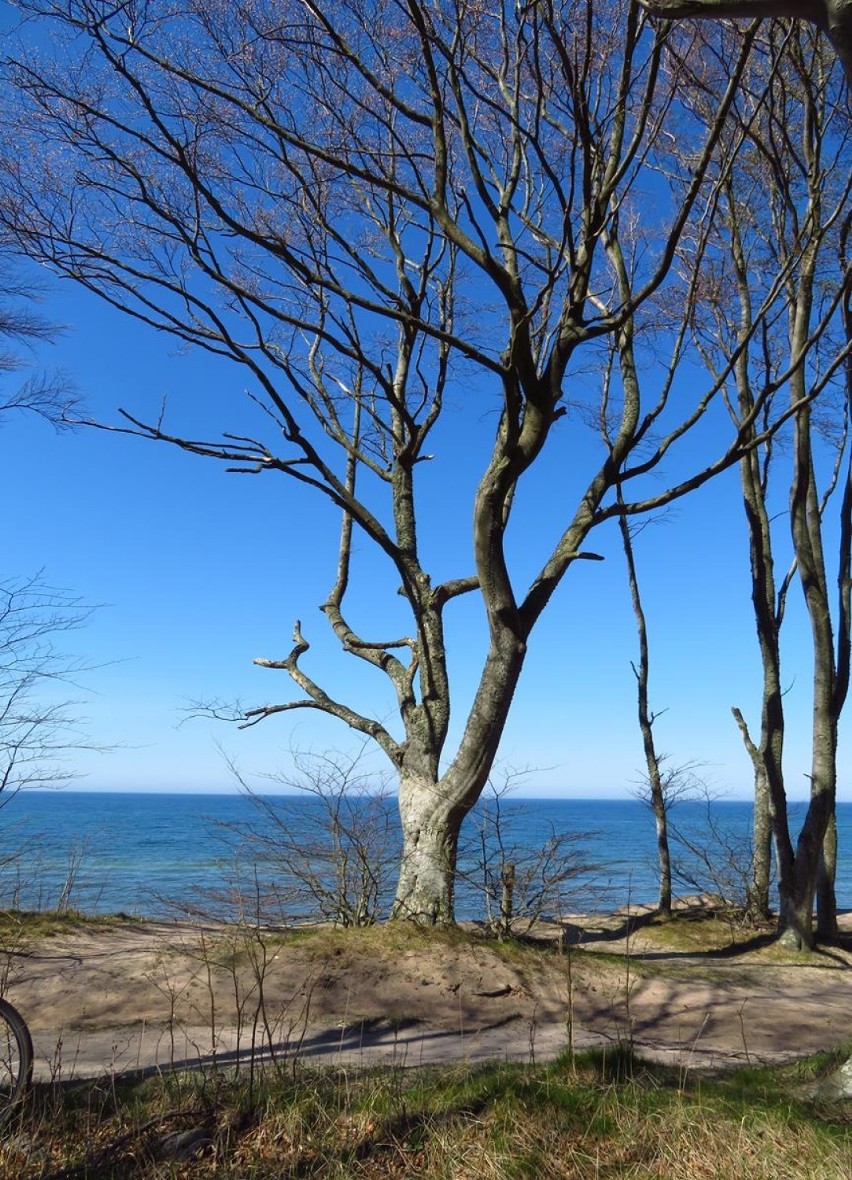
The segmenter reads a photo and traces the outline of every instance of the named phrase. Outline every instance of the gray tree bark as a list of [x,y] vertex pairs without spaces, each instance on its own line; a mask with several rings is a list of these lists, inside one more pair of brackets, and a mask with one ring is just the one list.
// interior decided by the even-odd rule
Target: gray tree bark
[[[751,885],[747,902],[748,914],[755,922],[765,922],[771,918],[770,887],[771,883],[773,821],[772,792],[770,788],[765,755],[753,742],[746,722],[739,708],[733,708],[732,713],[739,728],[754,770],[754,788]],[[764,678],[764,716],[766,707],[766,684]]]

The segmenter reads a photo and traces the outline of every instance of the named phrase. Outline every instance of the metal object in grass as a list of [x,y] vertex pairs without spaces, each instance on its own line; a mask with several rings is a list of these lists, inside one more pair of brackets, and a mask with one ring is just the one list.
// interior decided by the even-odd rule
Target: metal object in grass
[[28,1027],[22,1016],[7,1000],[0,998],[0,1117],[23,1099],[31,1086],[33,1067],[33,1045]]

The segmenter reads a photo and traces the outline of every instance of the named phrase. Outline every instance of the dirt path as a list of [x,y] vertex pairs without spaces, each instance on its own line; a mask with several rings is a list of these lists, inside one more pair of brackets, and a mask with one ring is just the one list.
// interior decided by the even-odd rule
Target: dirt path
[[[386,1062],[413,1065],[449,1060],[544,1059],[565,1049],[571,1031],[576,1047],[632,1041],[644,1053],[689,1067],[786,1059],[852,1041],[852,954],[841,950],[794,959],[772,946],[753,945],[733,953],[724,947],[728,932],[717,923],[677,923],[628,934],[623,920],[576,924],[572,950],[556,951],[473,942],[461,934],[426,937],[402,927],[352,933],[316,931],[288,939],[266,932],[261,938],[223,927],[150,922],[60,923],[54,929],[6,940],[7,993],[31,1025],[37,1056],[36,1076],[42,1080],[167,1067],[185,1061],[231,1060],[237,1053],[303,1057],[328,1064]],[[717,948],[697,953],[695,941]]]

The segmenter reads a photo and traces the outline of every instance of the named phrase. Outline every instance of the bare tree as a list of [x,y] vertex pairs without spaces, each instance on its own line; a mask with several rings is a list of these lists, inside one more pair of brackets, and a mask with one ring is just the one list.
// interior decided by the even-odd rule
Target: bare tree
[[510,811],[503,803],[522,780],[526,772],[507,770],[499,783],[490,782],[473,814],[471,828],[461,846],[459,877],[468,905],[472,907],[475,898],[481,902],[485,932],[500,939],[528,935],[542,922],[562,921],[571,906],[571,900],[597,892],[593,883],[602,866],[588,860],[587,846],[591,833],[559,830],[551,824],[541,831],[526,830],[524,810],[520,803]]
[[[618,0],[498,7],[420,0],[364,6],[337,0],[269,5],[262,0],[187,5],[25,0],[22,42],[4,71],[6,142],[0,219],[22,249],[153,327],[238,363],[249,384],[250,409],[226,423],[209,422],[200,403],[197,435],[128,415],[123,428],[252,473],[285,475],[328,499],[342,514],[336,576],[322,609],[343,651],[387,678],[398,714],[385,724],[317,682],[306,669],[310,640],[297,622],[290,653],[257,663],[286,672],[301,695],[247,711],[243,725],[305,707],[329,713],[379,743],[398,775],[403,847],[394,913],[423,922],[451,922],[459,828],[487,782],[536,623],[574,562],[596,558],[584,545],[603,522],[667,504],[731,465],[777,421],[765,422],[763,398],[714,453],[686,445],[719,398],[722,381],[681,396],[677,378],[688,363],[687,332],[717,214],[720,173],[738,166],[737,136],[718,152],[757,29],[728,34],[714,75],[700,82],[714,105],[712,120],[697,119],[684,97],[695,80],[665,27],[652,31],[640,9]],[[478,480],[472,505],[471,566],[454,570],[427,563],[429,500],[422,465],[446,463],[448,432],[469,433]],[[456,748],[447,749],[452,702],[443,612],[462,595],[475,597],[487,625],[487,645]],[[393,633],[365,634],[347,603],[356,530],[389,569],[387,619],[405,618]],[[560,513],[533,575],[524,582],[512,561],[513,538],[542,511],[534,474],[549,455],[559,456],[565,483],[552,491]],[[687,165],[672,164],[669,139],[675,124],[695,147]],[[610,342],[615,342],[619,378],[604,389],[596,377]],[[670,461],[677,474],[666,484],[660,474]]]
[[753,828],[742,829],[719,807],[725,801],[695,774],[690,774],[688,796],[691,806],[682,822],[672,822],[670,832],[674,853],[674,877],[686,888],[707,896],[727,917],[733,925],[751,925],[762,920],[753,905]]
[[[699,348],[714,373],[733,365],[729,410],[735,422],[750,420],[756,398],[788,397],[793,414],[789,438],[765,438],[741,460],[743,499],[749,531],[753,601],[763,676],[760,737],[754,741],[740,709],[733,711],[756,773],[755,892],[768,902],[769,863],[767,834],[772,823],[778,862],[781,935],[795,945],[811,945],[814,895],[820,895],[818,934],[831,938],[836,932],[833,871],[822,855],[833,846],[838,724],[849,682],[849,581],[852,498],[848,447],[849,333],[844,321],[850,273],[844,251],[852,214],[852,184],[848,173],[849,124],[827,84],[829,65],[811,33],[800,27],[785,31],[776,26],[765,33],[762,50],[773,65],[768,82],[756,99],[757,78],[747,77],[742,111],[748,114],[749,166],[722,178],[723,230],[717,242],[715,279],[695,317]],[[813,708],[810,806],[795,844],[789,830],[782,758],[785,720],[781,672],[782,628],[789,589],[798,572],[813,641]],[[785,275],[777,290],[775,313],[754,332],[754,300],[763,276],[780,270]],[[826,509],[836,489],[839,493],[837,554],[834,567],[838,596],[834,609],[823,525]],[[778,518],[775,481],[782,466],[789,489],[789,512]],[[826,326],[819,346],[799,362],[817,322]],[[775,574],[775,552],[780,543],[790,556],[780,583]]]
[[276,786],[274,796],[253,789],[232,764],[232,771],[255,808],[253,819],[225,826],[230,841],[236,837],[234,856],[236,876],[231,893],[223,899],[231,906],[238,898],[240,911],[256,922],[274,920],[289,923],[323,920],[345,927],[370,926],[387,913],[392,895],[393,872],[399,853],[399,837],[386,777],[369,772],[361,764],[363,745],[355,753],[294,751],[294,774],[269,774],[262,777]]
[[[841,569],[847,580],[840,585],[838,650],[835,654],[817,513],[811,452],[809,410],[797,416],[796,454],[799,472],[792,499],[794,536],[814,637],[815,663],[814,750],[811,802],[795,853],[789,838],[785,809],[778,815],[777,804],[781,797],[780,758],[783,735],[777,655],[771,633],[781,623],[771,600],[755,601],[764,665],[764,702],[761,747],[754,746],[739,710],[734,713],[755,762],[757,788],[766,790],[764,810],[775,808],[775,828],[782,882],[782,931],[796,945],[810,945],[813,897],[816,891],[819,902],[819,932],[826,937],[836,936],[836,903],[833,880],[836,857],[836,828],[832,785],[836,778],[837,722],[848,692],[849,666],[849,513],[852,508],[852,492],[847,475],[841,510]],[[640,0],[650,13],[667,19],[786,18],[808,22],[827,33],[852,87],[852,6],[845,0],[662,0]],[[755,516],[751,524],[753,558],[769,570],[765,545],[765,523]],[[808,323],[811,296],[805,284],[800,305],[799,327]],[[744,491],[747,503],[760,493],[751,476],[744,474]],[[814,72],[806,62],[804,73],[819,86],[819,60],[813,58]],[[847,339],[851,342],[847,293],[845,307]],[[773,595],[764,574],[760,575],[764,591]],[[852,383],[847,367],[847,388]],[[755,553],[755,543],[765,551]]]

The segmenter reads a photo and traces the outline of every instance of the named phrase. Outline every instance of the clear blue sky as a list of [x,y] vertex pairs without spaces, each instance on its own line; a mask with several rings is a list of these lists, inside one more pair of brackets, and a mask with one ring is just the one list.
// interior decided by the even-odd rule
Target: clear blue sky
[[[393,710],[385,685],[338,652],[318,608],[334,575],[337,520],[331,511],[280,477],[229,476],[218,464],[133,438],[88,430],[58,436],[42,423],[17,416],[2,424],[0,486],[5,511],[3,574],[25,575],[43,567],[48,580],[102,606],[86,629],[67,638],[70,650],[98,668],[85,675],[85,712],[93,740],[111,749],[74,756],[82,788],[203,792],[235,789],[219,745],[248,773],[289,765],[288,746],[350,748],[357,739],[342,726],[311,711],[273,718],[247,731],[206,720],[182,721],[187,704],[200,698],[242,699],[247,705],[292,697],[287,675],[252,667],[252,657],[286,655],[297,616],[313,648],[304,665],[330,691],[383,718]],[[652,707],[666,711],[657,724],[659,745],[677,762],[696,762],[712,787],[745,797],[750,789],[750,769],[729,709],[738,704],[758,730],[759,678],[748,585],[745,529],[734,471],[674,509],[665,523],[645,530],[636,545],[652,640]],[[584,797],[626,794],[643,769],[631,668],[636,642],[620,546],[614,527],[591,543],[607,560],[575,565],[538,629],[501,749],[503,764],[530,768],[524,794]],[[186,352],[67,284],[55,283],[41,310],[67,330],[38,360],[71,376],[94,417],[115,422],[119,405],[152,417],[163,395],[178,411],[183,397],[216,406],[239,396],[245,380],[231,364]],[[426,530],[426,543],[443,577],[470,573],[468,522],[480,416],[458,412],[456,437],[445,436],[431,480],[437,510]],[[790,723],[787,772],[790,797],[805,796],[809,763],[810,668],[797,586],[792,591],[785,672]],[[458,688],[457,726],[476,675],[483,631],[471,598],[448,607],[450,654]],[[550,466],[539,483],[542,518],[517,545],[517,560],[536,563],[548,529],[558,526],[557,466]],[[352,595],[360,618],[384,620],[399,609],[393,580],[381,584],[371,569]],[[849,759],[841,752],[841,798],[852,798],[843,772]]]

